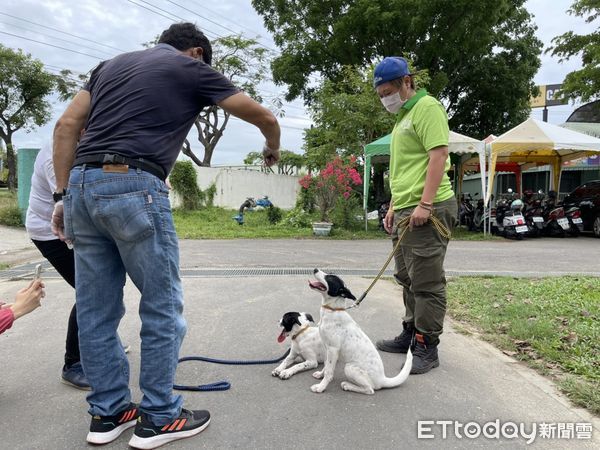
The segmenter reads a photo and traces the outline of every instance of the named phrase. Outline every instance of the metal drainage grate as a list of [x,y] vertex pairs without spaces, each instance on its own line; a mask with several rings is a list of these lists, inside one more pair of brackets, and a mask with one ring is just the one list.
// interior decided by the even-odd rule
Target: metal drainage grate
[[[246,268],[224,269],[189,269],[185,268],[181,270],[181,277],[240,277],[263,276],[309,276],[313,274],[314,268]],[[324,268],[322,270],[328,273],[343,276],[374,276],[378,274],[380,270],[374,269],[356,269]],[[384,274],[388,276],[392,275],[392,270],[388,269]]]
[[[224,268],[220,269],[208,268],[180,268],[180,276],[184,278],[236,277],[271,276],[312,276],[314,268],[264,268]],[[34,275],[35,267],[39,262],[34,262],[11,268],[6,270],[0,271],[0,279],[7,280],[30,279]],[[331,268],[323,268],[325,272],[342,276],[374,276],[378,274],[379,269],[353,269]],[[42,262],[44,278],[53,279],[62,278],[47,261]],[[392,275],[392,270],[388,269],[384,274],[388,276]]]

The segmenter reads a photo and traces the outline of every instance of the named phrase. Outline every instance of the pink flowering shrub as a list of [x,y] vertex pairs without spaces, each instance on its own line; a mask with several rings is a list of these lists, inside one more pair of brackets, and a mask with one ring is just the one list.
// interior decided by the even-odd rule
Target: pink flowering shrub
[[339,198],[347,199],[351,196],[353,187],[362,184],[362,178],[355,168],[356,158],[352,155],[347,162],[343,161],[340,157],[336,157],[333,161],[328,162],[325,168],[315,175],[309,174],[302,178],[299,182],[303,189],[312,190],[316,201],[316,205],[320,212],[320,219],[325,222],[329,221],[329,216]]

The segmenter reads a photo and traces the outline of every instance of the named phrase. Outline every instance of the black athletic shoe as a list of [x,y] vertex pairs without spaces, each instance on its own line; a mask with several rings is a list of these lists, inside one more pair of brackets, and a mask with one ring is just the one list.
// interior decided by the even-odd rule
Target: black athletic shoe
[[376,342],[377,348],[382,351],[394,353],[406,353],[411,345],[411,343],[414,331],[414,325],[411,323],[403,322],[403,330],[401,334],[392,339],[386,340],[380,340]]
[[429,372],[430,370],[439,366],[439,361],[437,347],[439,340],[437,339],[428,339],[428,337],[418,333],[415,336],[415,347],[413,351],[413,360],[411,374],[423,374]]
[[190,411],[182,408],[180,416],[176,419],[166,425],[158,426],[153,425],[148,419],[145,414],[140,415],[133,436],[129,442],[129,446],[138,449],[153,449],[173,441],[194,436],[204,430],[210,424],[210,412],[203,410]]
[[93,416],[91,421],[90,430],[87,436],[87,442],[94,444],[106,444],[116,439],[126,430],[134,426],[139,416],[138,407],[135,403],[131,403],[124,410],[113,416]]
[[81,362],[76,362],[68,367],[65,365],[62,370],[61,379],[63,383],[78,389],[90,391],[91,388],[83,371],[82,367]]

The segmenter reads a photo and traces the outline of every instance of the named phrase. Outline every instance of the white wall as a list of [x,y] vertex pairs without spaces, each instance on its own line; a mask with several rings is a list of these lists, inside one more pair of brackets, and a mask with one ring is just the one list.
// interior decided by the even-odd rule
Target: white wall
[[[217,190],[214,203],[217,206],[233,209],[238,209],[247,197],[261,198],[266,194],[275,206],[285,209],[290,209],[294,207],[300,186],[298,181],[300,177],[294,176],[259,172],[255,170],[247,170],[230,168],[196,167],[197,181],[200,189],[205,190],[215,181]],[[173,207],[179,206],[182,202],[172,192],[171,201]]]

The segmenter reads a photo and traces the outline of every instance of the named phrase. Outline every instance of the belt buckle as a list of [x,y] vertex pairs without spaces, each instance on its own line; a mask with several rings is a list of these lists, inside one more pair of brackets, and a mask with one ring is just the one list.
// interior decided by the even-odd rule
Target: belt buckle
[[105,164],[102,166],[103,172],[108,173],[128,173],[129,167],[129,165],[125,164]]

